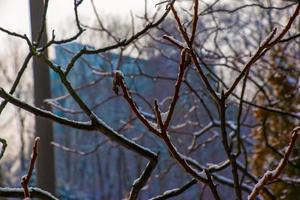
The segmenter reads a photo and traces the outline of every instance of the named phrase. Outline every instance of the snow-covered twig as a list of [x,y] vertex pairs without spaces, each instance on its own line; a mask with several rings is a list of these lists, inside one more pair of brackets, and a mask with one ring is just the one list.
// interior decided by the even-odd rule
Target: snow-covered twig
[[278,165],[274,170],[268,171],[263,175],[263,176],[258,182],[253,189],[251,193],[248,197],[248,200],[254,200],[259,194],[261,190],[264,186],[278,178],[282,173],[288,162],[288,159],[290,155],[291,154],[297,139],[299,135],[300,127],[296,127],[292,132],[292,136],[291,141],[285,153],[283,158],[281,160]]

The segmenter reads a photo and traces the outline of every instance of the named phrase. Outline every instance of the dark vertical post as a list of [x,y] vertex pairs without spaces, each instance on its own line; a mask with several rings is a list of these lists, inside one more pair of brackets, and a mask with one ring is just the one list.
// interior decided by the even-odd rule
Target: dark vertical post
[[[48,120],[42,118],[36,117],[35,122],[35,135],[41,138],[39,148],[39,154],[36,167],[37,171],[37,186],[49,192],[55,194],[55,173],[54,156],[54,152],[53,148],[50,144],[51,141],[53,141],[53,131],[52,122]],[[42,108],[47,109],[51,108],[43,103],[44,99],[51,98],[49,69],[48,69],[47,65],[40,60],[35,57],[33,58],[34,92],[34,97],[35,105]],[[33,41],[37,38],[38,33],[39,33],[42,21],[44,4],[44,0],[30,0],[31,26],[31,30]],[[40,46],[46,43],[47,37],[46,30],[44,30],[44,33],[41,39]],[[43,53],[47,54],[47,51]]]

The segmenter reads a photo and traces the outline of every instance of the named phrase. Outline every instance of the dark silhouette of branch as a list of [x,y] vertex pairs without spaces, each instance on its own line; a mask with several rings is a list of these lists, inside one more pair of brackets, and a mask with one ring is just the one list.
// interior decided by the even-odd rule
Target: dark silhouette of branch
[[[13,95],[15,91],[25,71],[28,65],[28,64],[32,57],[33,56],[32,53],[29,53],[26,57],[24,61],[22,66],[17,74],[17,76],[13,83],[13,84],[9,92],[9,94]],[[3,100],[5,101],[1,102],[0,107],[0,115],[7,104],[7,100]]]
[[194,0],[194,11],[193,16],[194,14],[193,18],[192,31],[191,35],[190,42],[193,44],[196,34],[197,30],[198,16],[199,2],[198,0]]
[[150,177],[157,164],[158,160],[159,159],[154,159],[149,161],[146,167],[139,178],[135,180],[131,188],[131,190],[129,196],[129,200],[133,200],[137,199],[139,193],[146,184]]
[[60,124],[84,130],[96,130],[96,128],[91,126],[91,123],[89,122],[80,122],[72,120],[62,117],[56,115],[49,111],[30,105],[25,102],[21,101],[7,93],[3,88],[0,88],[0,97],[4,99],[8,102],[31,113],[37,116],[43,117],[56,122]]
[[164,20],[168,15],[170,11],[172,6],[175,2],[175,0],[171,0],[173,1],[170,1],[169,5],[164,14],[155,22],[151,22],[148,24],[141,30],[134,35],[127,39],[122,40],[117,43],[114,44],[106,47],[100,48],[94,50],[88,49],[85,47],[78,52],[71,60],[68,65],[66,69],[65,74],[68,75],[68,74],[73,67],[76,61],[83,55],[96,54],[112,50],[120,47],[124,47],[132,43],[141,37],[151,29],[156,27],[164,21]]
[[1,138],[0,139],[0,143],[2,143],[2,147],[0,155],[0,161],[4,155],[5,152],[7,147],[7,143],[5,139]]
[[[30,197],[35,198],[50,200],[58,200],[58,198],[57,198],[50,193],[43,190],[39,188],[33,187],[29,187],[28,189],[30,196]],[[0,187],[0,195],[1,197],[14,198],[23,198],[24,196],[24,189],[22,188],[6,188]]]
[[214,183],[211,177],[211,176],[210,172],[206,169],[205,172],[207,176],[208,180],[208,183],[212,191],[213,195],[216,200],[221,200],[221,199],[217,190],[217,187]]

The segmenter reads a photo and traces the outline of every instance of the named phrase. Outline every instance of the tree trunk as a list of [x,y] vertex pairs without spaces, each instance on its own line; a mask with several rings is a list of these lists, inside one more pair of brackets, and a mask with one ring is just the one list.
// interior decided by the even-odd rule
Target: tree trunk
[[[53,139],[53,132],[52,123],[48,120],[42,118],[36,117],[35,122],[35,136],[42,138],[39,147],[39,154],[36,167],[37,171],[37,186],[53,194],[55,193],[55,176],[54,153],[53,148],[50,143]],[[38,59],[34,57],[33,59],[34,91],[34,97],[35,105],[42,108],[47,109],[51,108],[43,103],[44,99],[51,97],[51,94],[49,70],[46,64],[42,62]],[[44,1],[40,0],[30,0],[31,26],[31,31],[33,40],[35,40],[39,32],[41,24],[42,18],[43,13]],[[41,40],[40,46],[46,43],[47,40],[46,29]],[[46,54],[48,52],[43,52]]]

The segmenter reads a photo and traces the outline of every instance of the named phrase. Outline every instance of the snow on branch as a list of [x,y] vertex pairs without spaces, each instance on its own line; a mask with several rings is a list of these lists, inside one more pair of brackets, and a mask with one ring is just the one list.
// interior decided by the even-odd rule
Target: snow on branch
[[254,200],[259,194],[261,190],[264,186],[278,178],[282,173],[288,162],[289,157],[292,152],[293,149],[297,139],[300,134],[300,127],[297,127],[293,129],[292,134],[291,141],[285,153],[283,158],[281,160],[278,165],[274,170],[268,171],[267,171],[254,187],[250,195],[248,196],[248,200]]

